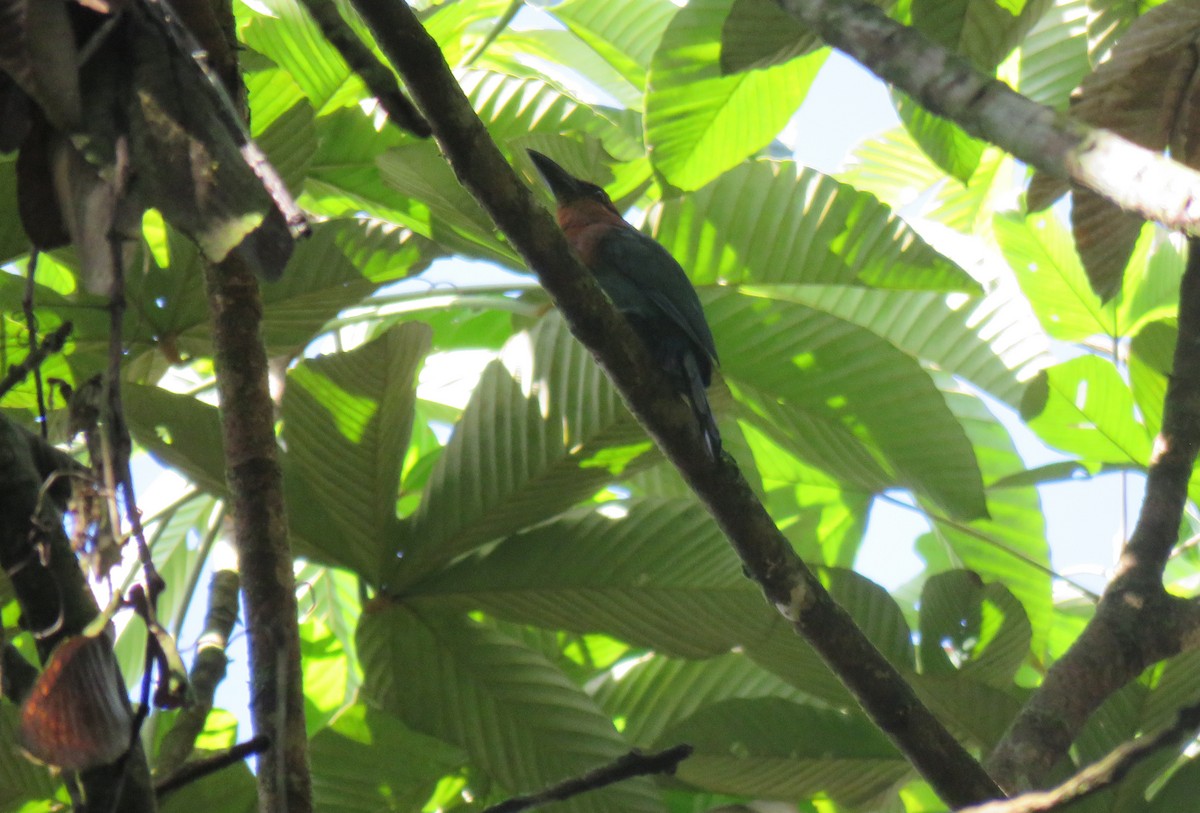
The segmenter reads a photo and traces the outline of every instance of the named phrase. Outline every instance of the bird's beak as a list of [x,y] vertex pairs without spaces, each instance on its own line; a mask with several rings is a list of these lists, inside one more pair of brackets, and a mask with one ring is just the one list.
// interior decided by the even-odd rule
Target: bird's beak
[[559,204],[566,204],[583,196],[584,190],[580,181],[568,173],[560,166],[545,155],[530,149],[528,153],[538,171],[554,195]]

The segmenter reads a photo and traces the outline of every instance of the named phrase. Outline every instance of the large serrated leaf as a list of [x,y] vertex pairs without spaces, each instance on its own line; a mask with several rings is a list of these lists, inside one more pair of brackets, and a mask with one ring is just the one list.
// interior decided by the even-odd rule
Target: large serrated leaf
[[356,102],[367,93],[362,80],[348,67],[335,48],[328,41],[297,0],[266,0],[262,5],[271,13],[254,15],[250,23],[240,32],[246,44],[270,59],[281,68],[289,72],[319,115]]
[[1046,402],[1035,413],[1027,414],[1029,426],[1050,446],[1077,456],[1086,463],[1142,467],[1149,463],[1151,438],[1144,424],[1138,421],[1130,388],[1110,362],[1091,355],[1073,359],[1048,369],[1044,374],[1048,386]]
[[986,146],[985,142],[969,135],[957,124],[929,111],[898,90],[893,90],[894,104],[904,127],[930,160],[949,175],[964,184],[969,182],[979,164]]
[[518,334],[507,344],[500,359],[487,367],[431,476],[418,511],[404,524],[397,546],[401,557],[388,583],[397,588],[427,570],[477,546],[551,517],[594,493],[626,466],[645,460],[652,446],[588,351],[575,340],[558,314],[550,314],[527,332]]
[[[1045,524],[1039,493],[1034,486],[988,488],[989,518],[975,520],[966,526],[937,515],[933,516],[933,533],[918,541],[918,549],[929,563],[949,560],[952,566],[976,571],[985,581],[1004,584],[1022,605],[1033,629],[1032,652],[1042,653],[1052,613],[1050,566]],[[963,392],[948,377],[941,383],[949,405],[970,438],[986,482],[990,484],[1008,475],[1025,470],[1025,466],[1006,430],[979,398]]]
[[462,765],[466,758],[462,751],[442,741],[414,732],[392,715],[357,704],[339,716],[333,724],[318,731],[308,743],[312,765],[313,801],[317,809],[334,813],[375,813],[381,810],[395,811],[418,810],[429,798],[439,780]]
[[623,735],[638,747],[649,747],[661,739],[666,728],[685,719],[703,706],[729,698],[777,697],[798,702],[804,702],[809,697],[793,686],[768,672],[740,653],[731,653],[704,660],[671,659],[658,655],[642,660],[619,677],[610,673],[594,692],[595,698],[608,714],[626,721]]
[[978,285],[960,268],[932,248],[876,198],[795,163],[759,161],[740,165],[691,195],[662,203],[651,213],[654,235],[700,283],[837,283],[934,290],[973,290]]
[[425,325],[410,323],[391,329],[372,342],[353,351],[305,361],[291,372],[281,411],[287,448],[287,474],[293,486],[301,479],[320,506],[296,505],[296,510],[320,510],[341,530],[336,536],[309,539],[324,560],[345,564],[372,581],[378,577],[395,528],[400,468],[409,440],[413,419],[415,376],[429,347],[430,335]]
[[1025,0],[1019,3],[1007,3],[990,0],[913,0],[912,7],[913,24],[919,31],[945,47],[969,60],[977,68],[990,74],[1042,16],[1051,0]]
[[[627,746],[592,700],[537,652],[502,634],[450,615],[396,608],[364,614],[357,634],[367,696],[416,730],[462,747],[479,769],[510,793],[534,791],[609,762],[627,751]],[[562,802],[562,809],[574,813],[603,813],[608,810],[661,811],[663,806],[650,780],[641,777]]]
[[[967,380],[1011,405],[1018,404],[1024,391],[1024,379],[1049,358],[1046,336],[1009,290],[998,287],[985,296],[966,299],[925,292],[885,291],[848,286],[764,286],[761,290],[771,297],[805,304],[867,328],[914,357],[935,364],[939,369]],[[756,286],[742,289],[752,293],[761,289]]]
[[1029,652],[1031,634],[1030,625],[1022,607],[1004,586],[996,583],[986,584],[973,572],[958,570],[937,574],[926,581],[920,600],[921,657],[922,673],[929,674],[963,672],[987,684],[1003,687],[1007,685]]
[[[422,271],[432,255],[428,244],[399,229],[350,218],[329,220],[316,225],[310,238],[297,244],[281,281],[263,285],[263,336],[269,355],[290,357],[299,354],[333,317],[385,283]],[[151,349],[160,350],[170,359],[211,355],[212,340],[210,315],[203,287],[203,261],[195,247],[172,230],[167,230],[168,267],[162,268],[154,259],[146,273],[130,278],[127,293],[130,308],[138,317],[129,336]],[[88,322],[77,336],[103,338],[108,331],[104,324]]]
[[859,713],[848,714],[807,706],[776,697],[749,699],[730,699],[707,706],[665,733],[659,742],[687,741],[697,749],[677,770],[677,777],[704,789],[759,798],[794,799],[824,793],[843,806],[862,805],[911,772],[912,768],[874,725]]
[[121,387],[125,417],[134,439],[164,464],[183,473],[201,488],[213,495],[222,496],[226,494],[225,466],[220,421],[216,408],[189,396],[172,393],[155,387],[126,383]]
[[823,44],[819,37],[776,4],[765,0],[734,0],[722,27],[720,60],[723,73],[728,74],[778,65],[816,49]]
[[869,331],[805,305],[727,293],[704,296],[708,318],[722,352],[722,371],[731,382],[744,383],[790,406],[841,424],[863,443],[878,451],[895,471],[896,484],[912,488],[929,496],[958,517],[978,517],[987,514],[978,466],[967,438],[927,373],[917,362]]
[[544,628],[609,634],[634,644],[681,657],[708,658],[760,637],[776,622],[776,614],[762,599],[761,593],[743,576],[739,561],[708,514],[692,500],[643,499],[628,506],[626,515],[617,517],[613,504],[565,516],[509,538],[479,554],[460,561],[409,586],[404,594],[418,605],[448,606],[468,610],[481,609],[497,617]]
[[1042,18],[1034,27],[1021,45],[1019,88],[1022,94],[1039,103],[1061,110],[1066,108],[1072,92],[1089,69],[1086,27],[1090,4],[1084,0],[1055,0]]
[[678,7],[669,0],[566,0],[547,9],[612,65],[640,93],[645,87],[647,71],[654,53],[670,20],[678,12]]
[[698,189],[775,139],[803,99],[827,54],[826,50],[765,70],[722,76],[720,63],[721,29],[733,0],[698,0],[681,9],[672,19],[655,54],[650,71],[645,115],[646,137],[653,163],[671,185],[685,190]]
[[1067,341],[1081,341],[1096,335],[1119,335],[1117,321],[1112,308],[1104,305],[1091,289],[1069,236],[1052,214],[1040,214],[1024,218],[1013,215],[998,215],[993,222],[996,240],[1046,331],[1051,337]]

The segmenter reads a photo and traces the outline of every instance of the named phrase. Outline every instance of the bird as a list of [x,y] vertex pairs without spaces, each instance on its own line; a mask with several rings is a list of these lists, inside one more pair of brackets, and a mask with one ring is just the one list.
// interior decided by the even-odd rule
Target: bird
[[718,357],[714,340],[698,297],[683,268],[663,246],[625,221],[602,186],[574,177],[548,157],[533,150],[526,151],[555,198],[557,220],[568,241],[616,307],[629,322],[675,391],[690,404],[709,457],[715,461],[721,454],[721,438],[706,394]]

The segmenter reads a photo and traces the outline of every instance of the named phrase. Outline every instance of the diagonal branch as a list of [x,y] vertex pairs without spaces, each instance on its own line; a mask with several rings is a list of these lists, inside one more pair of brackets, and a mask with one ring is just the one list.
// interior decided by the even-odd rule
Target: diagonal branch
[[1081,770],[1069,779],[1049,791],[1025,793],[1010,799],[991,802],[965,809],[958,813],[1047,813],[1062,809],[1121,781],[1134,767],[1160,750],[1179,743],[1186,737],[1194,735],[1200,723],[1200,706],[1193,705],[1180,710],[1175,723],[1153,735],[1146,735],[1120,745],[1103,758]]
[[454,78],[439,49],[402,0],[355,0],[354,4],[402,77],[458,176],[533,269],[562,312],[576,337],[595,355],[635,415],[708,508],[767,597],[825,659],[876,722],[947,802],[959,806],[998,797],[1001,793],[981,767],[942,726],[801,561],[728,456],[714,463],[704,450],[689,408],[672,393],[664,378],[654,370],[646,350],[572,252],[550,214],[540,207],[497,149]]
[[1149,468],[1142,511],[1132,536],[1124,548],[1114,580],[1107,587],[1091,622],[1064,656],[1056,662],[988,760],[997,779],[1009,789],[1033,788],[1043,782],[1102,702],[1151,664],[1196,645],[1200,636],[1200,605],[1167,593],[1162,582],[1166,562],[1177,541],[1190,478],[1200,444],[1200,239],[1189,240],[1189,256],[1180,291],[1177,346],[1164,404],[1163,423]]
[[970,134],[993,143],[1028,164],[1058,178],[1071,178],[1124,208],[1171,228],[1195,233],[1200,230],[1200,173],[1104,130],[1091,127],[1018,94],[1007,85],[973,68],[964,60],[889,17],[866,0],[777,0],[784,11],[817,33],[827,43],[848,54],[883,79],[908,94],[929,111],[952,120]]

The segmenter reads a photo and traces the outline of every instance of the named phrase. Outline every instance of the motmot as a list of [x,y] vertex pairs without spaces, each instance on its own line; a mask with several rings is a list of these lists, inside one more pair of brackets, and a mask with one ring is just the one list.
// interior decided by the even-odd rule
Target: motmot
[[716,461],[721,451],[721,438],[706,394],[718,358],[713,337],[698,297],[682,267],[663,246],[625,221],[603,187],[575,177],[543,154],[528,149],[530,157],[557,201],[557,220],[568,241],[616,307],[625,316],[675,390],[691,405],[709,456]]

